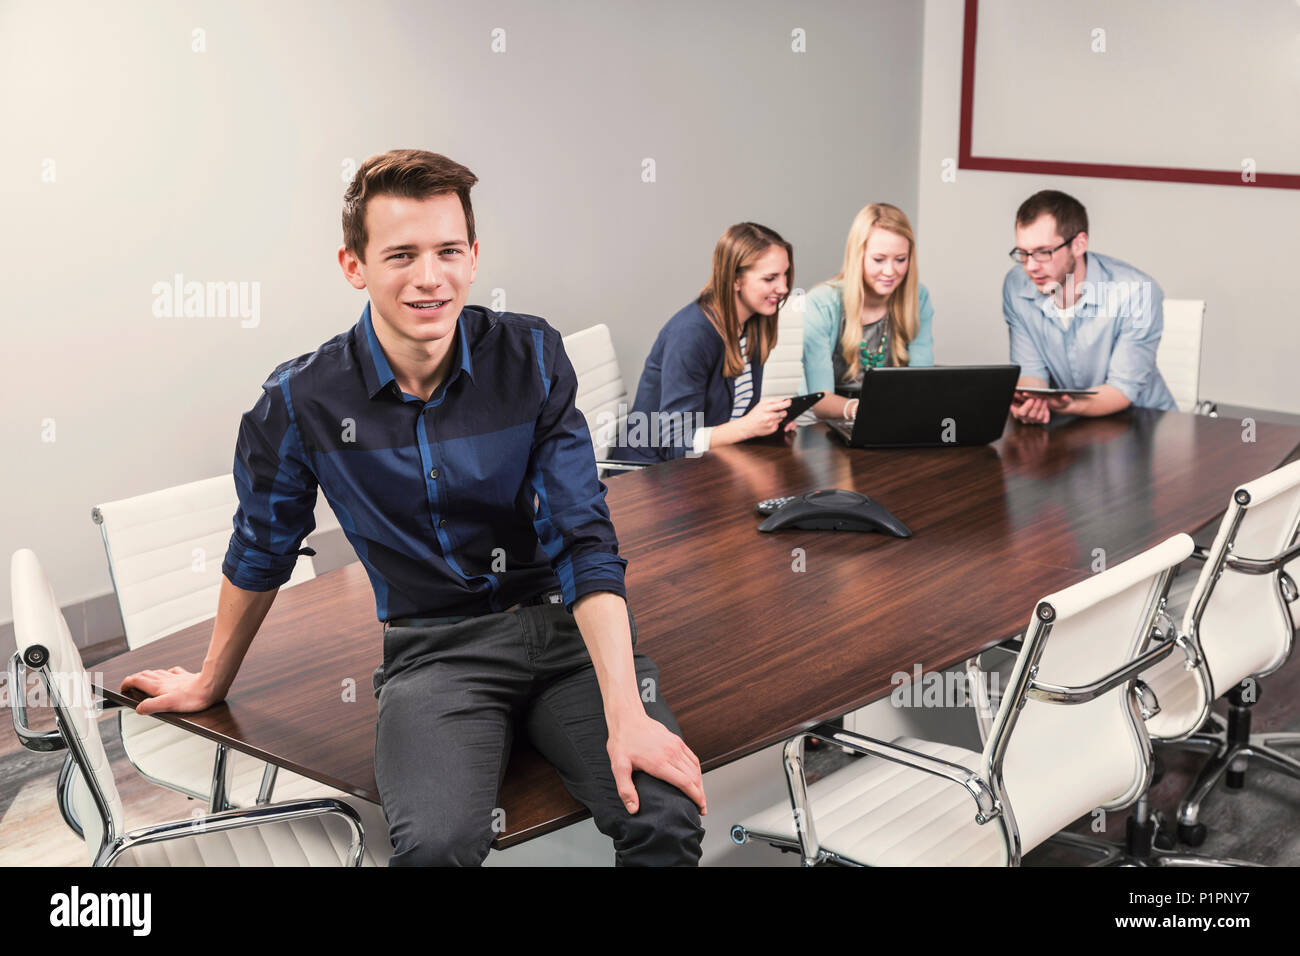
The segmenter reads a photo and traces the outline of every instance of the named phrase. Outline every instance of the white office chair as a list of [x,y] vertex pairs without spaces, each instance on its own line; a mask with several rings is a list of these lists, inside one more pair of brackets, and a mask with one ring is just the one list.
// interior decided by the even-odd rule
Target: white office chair
[[[1241,788],[1248,763],[1300,779],[1300,761],[1274,748],[1300,745],[1300,733],[1251,733],[1251,709],[1260,694],[1259,679],[1281,667],[1291,654],[1296,630],[1297,586],[1288,568],[1300,555],[1300,462],[1295,462],[1236,489],[1211,547],[1195,556],[1205,561],[1189,597],[1182,628],[1196,654],[1190,664],[1171,659],[1145,676],[1163,708],[1148,724],[1149,734],[1160,744],[1211,755],[1178,809],[1178,838],[1193,847],[1205,841],[1206,829],[1198,820],[1201,803],[1224,775],[1230,788]],[[1226,695],[1230,705],[1227,722],[1211,711],[1215,699]]]
[[[1150,745],[1141,720],[1153,706],[1136,676],[1179,649],[1174,640],[1162,640],[1149,649],[1174,567],[1192,552],[1192,538],[1182,533],[1132,559],[1038,602],[996,716],[988,717],[986,688],[975,658],[967,664],[976,701],[983,752],[902,736],[889,743],[822,724],[787,741],[784,759],[791,799],[732,827],[733,841],[761,840],[800,852],[805,866],[831,862],[860,865],[1019,865],[1021,856],[1094,808],[1116,809],[1129,805],[1145,792],[1151,773]],[[867,755],[808,787],[803,766],[802,741],[813,734]]]
[[1200,400],[1199,384],[1205,304],[1204,300],[1166,299],[1163,304],[1163,330],[1157,353],[1157,367],[1169,388],[1180,411],[1217,416],[1217,408],[1213,402]]
[[[134,649],[213,616],[216,609],[221,579],[221,564],[231,535],[238,499],[233,476],[228,474],[100,505],[91,514],[100,528],[129,648]],[[122,744],[132,765],[146,778],[165,787],[208,802],[212,810],[269,802],[274,790],[283,798],[341,795],[336,790],[215,743],[125,707],[119,711]],[[71,762],[66,760],[58,792],[60,810],[73,830],[79,829],[67,792]],[[310,556],[300,556],[286,588],[312,579],[316,575]],[[223,790],[229,773],[229,790]]]
[[51,587],[34,553],[26,549],[15,552],[10,565],[16,650],[10,664],[10,687],[24,686],[27,669],[38,672],[55,712],[57,729],[38,733],[28,728],[26,707],[20,695],[15,695],[12,713],[15,730],[25,747],[46,752],[66,747],[73,763],[70,792],[78,819],[82,821],[90,863],[94,866],[258,866],[381,865],[389,853],[385,827],[378,854],[367,848],[362,815],[343,801],[323,798],[267,805],[189,818],[124,832],[124,808],[101,737],[90,682]]
[[610,449],[616,442],[620,423],[626,420],[628,412],[628,396],[608,326],[602,323],[563,337],[564,348],[574,368],[578,386],[575,404],[587,421],[598,469],[638,470],[647,466],[606,460]]
[[770,353],[763,369],[762,399],[778,399],[800,395],[803,383],[802,338],[803,312],[789,300],[778,315],[777,343]]

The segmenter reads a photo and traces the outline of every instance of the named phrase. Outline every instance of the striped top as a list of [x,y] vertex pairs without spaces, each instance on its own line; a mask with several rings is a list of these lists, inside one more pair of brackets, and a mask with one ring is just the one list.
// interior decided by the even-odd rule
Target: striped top
[[751,364],[746,349],[748,341],[743,330],[739,342],[740,351],[745,358],[745,366],[741,373],[734,380],[733,406],[731,413],[731,420],[735,420],[741,417],[748,411],[753,392]]

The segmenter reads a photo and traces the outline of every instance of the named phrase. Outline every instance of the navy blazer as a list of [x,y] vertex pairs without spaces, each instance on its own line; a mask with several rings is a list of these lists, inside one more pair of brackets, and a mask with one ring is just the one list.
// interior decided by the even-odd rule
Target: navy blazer
[[[646,361],[626,428],[620,430],[610,454],[616,460],[653,462],[683,457],[692,451],[696,427],[715,426],[731,421],[735,378],[724,376],[724,343],[697,302],[692,302],[673,316],[659,334]],[[760,399],[762,383],[762,364],[752,364],[752,394],[746,412]]]

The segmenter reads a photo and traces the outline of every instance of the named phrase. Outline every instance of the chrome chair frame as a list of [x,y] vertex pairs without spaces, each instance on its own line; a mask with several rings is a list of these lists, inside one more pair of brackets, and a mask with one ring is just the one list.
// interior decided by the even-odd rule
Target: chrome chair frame
[[92,865],[99,867],[111,866],[127,851],[137,847],[171,840],[192,839],[204,834],[326,815],[340,815],[348,825],[351,835],[347,858],[348,866],[360,866],[366,840],[358,811],[341,801],[327,798],[259,805],[252,808],[229,810],[200,817],[171,821],[120,833],[104,792],[76,735],[68,727],[65,705],[49,666],[49,651],[41,645],[31,645],[21,657],[16,651],[10,663],[10,679],[23,678],[27,669],[37,672],[55,709],[56,730],[35,732],[28,727],[25,705],[19,694],[12,714],[15,730],[25,748],[43,752],[67,748],[72,761],[80,771],[103,824],[103,836]]
[[[127,760],[142,777],[157,785],[208,803],[209,810],[214,813],[232,809],[229,799],[229,747],[217,741],[213,770],[213,785],[208,792],[200,792],[168,780],[163,780],[149,773],[140,766],[131,755],[129,748],[123,747]],[[92,507],[91,518],[99,529],[114,593],[118,598],[117,604],[124,635],[126,630],[116,575],[114,558],[104,525],[104,517],[99,507]],[[65,777],[69,777],[72,765],[70,755],[65,761],[56,795],[60,812],[67,824],[80,837],[83,833],[70,804],[68,790],[62,785]],[[265,767],[256,804],[270,803],[279,767],[268,762]],[[118,712],[119,734],[125,737],[122,721],[125,708]]]
[[[783,757],[797,843],[774,839],[770,834],[754,834],[758,839],[800,852],[803,867],[827,863],[862,865],[823,849],[818,842],[812,808],[808,798],[802,742],[809,737],[823,738],[859,754],[877,756],[941,778],[964,788],[975,803],[975,822],[981,826],[996,821],[1001,833],[1008,866],[1019,866],[1022,858],[1020,834],[1003,777],[1003,764],[1011,737],[1025,702],[1029,699],[1066,706],[1088,702],[1124,684],[1129,684],[1129,727],[1146,756],[1140,795],[1147,791],[1152,771],[1151,748],[1143,726],[1140,701],[1142,693],[1135,685],[1138,674],[1170,655],[1178,644],[1165,639],[1089,685],[1065,686],[1037,681],[1037,667],[1057,613],[1050,602],[1040,601],[1035,611],[1034,624],[1024,640],[1020,654],[1029,654],[1028,665],[1020,670],[1017,682],[1002,698],[996,718],[988,713],[982,670],[976,657],[966,661],[967,677],[972,681],[981,738],[986,744],[992,737],[989,780],[967,767],[826,724],[807,729],[786,740]],[[1154,636],[1172,577],[1172,569],[1160,574],[1154,598],[1144,617],[1143,632]],[[751,836],[742,823],[731,827],[732,841],[744,845]],[[1129,805],[1133,799],[1126,794],[1111,810]]]
[[[1216,688],[1199,642],[1199,625],[1224,569],[1252,575],[1276,575],[1274,593],[1284,620],[1292,621],[1290,607],[1298,598],[1296,583],[1285,570],[1286,565],[1300,557],[1300,531],[1289,546],[1279,553],[1263,560],[1234,554],[1235,537],[1251,501],[1249,492],[1239,488],[1232,497],[1236,508],[1223,552],[1216,557],[1203,548],[1196,548],[1191,557],[1202,561],[1216,560],[1211,581],[1193,609],[1193,621],[1188,637],[1196,651],[1196,670],[1204,688],[1202,710],[1191,732],[1180,737],[1157,741],[1158,747],[1207,753],[1210,757],[1179,804],[1177,818],[1179,837],[1195,846],[1205,838],[1199,823],[1200,806],[1226,772],[1242,776],[1252,758],[1267,768],[1300,780],[1300,761],[1275,749],[1279,746],[1300,746],[1300,732],[1251,732],[1250,709],[1234,697],[1235,690]],[[1277,664],[1252,676],[1255,680],[1275,672],[1288,661],[1294,649],[1296,630],[1291,626]],[[1226,721],[1211,709],[1222,692],[1230,697],[1229,717]]]

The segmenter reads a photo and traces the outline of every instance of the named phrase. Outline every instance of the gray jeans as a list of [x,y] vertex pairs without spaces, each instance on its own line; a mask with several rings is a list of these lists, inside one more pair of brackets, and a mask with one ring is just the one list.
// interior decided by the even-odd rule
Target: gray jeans
[[[640,804],[637,814],[629,814],[618,795],[609,762],[603,704],[594,668],[572,614],[561,606],[544,604],[442,624],[411,626],[384,625],[384,661],[373,677],[379,708],[374,770],[394,849],[391,865],[479,865],[487,855],[492,838],[507,824],[496,802],[515,730],[519,728],[559,773],[567,790],[590,810],[600,831],[612,838],[618,865],[694,865],[699,861],[703,831],[696,805],[680,790],[639,770],[632,773]],[[651,659],[635,653],[636,676],[647,713],[677,734],[680,730],[658,690],[659,674]]]

